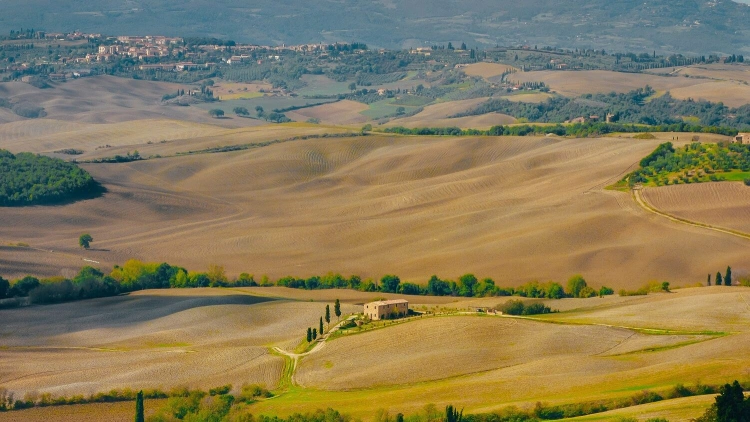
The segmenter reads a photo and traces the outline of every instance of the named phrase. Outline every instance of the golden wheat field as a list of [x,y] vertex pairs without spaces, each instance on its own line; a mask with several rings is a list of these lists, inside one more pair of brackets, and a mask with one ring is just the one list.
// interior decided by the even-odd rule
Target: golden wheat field
[[[602,189],[617,180],[659,143],[621,138],[579,139],[537,138],[439,138],[371,136],[350,138],[296,140],[246,151],[157,159],[131,163],[83,165],[109,190],[103,197],[61,206],[0,210],[6,226],[0,244],[23,242],[41,250],[16,252],[26,258],[51,254],[69,256],[69,264],[57,270],[46,264],[31,272],[50,276],[77,269],[87,259],[109,266],[134,258],[149,261],[165,261],[199,271],[212,263],[224,265],[232,276],[244,272],[279,277],[289,275],[306,276],[334,271],[376,278],[392,272],[409,281],[424,282],[433,274],[451,278],[467,272],[495,279],[504,286],[535,280],[563,280],[578,272],[597,285],[636,287],[651,279],[665,279],[675,284],[693,284],[698,274],[748,258],[741,240],[676,224],[641,210],[628,194]],[[18,277],[28,271],[5,259],[0,270],[5,277]],[[92,250],[80,251],[76,240],[82,232],[89,232],[95,239]]]
[[517,120],[511,116],[498,113],[492,113],[476,116],[469,116],[457,118],[451,118],[450,116],[473,109],[480,104],[486,101],[488,97],[474,99],[451,101],[438,103],[426,106],[421,112],[409,117],[393,119],[385,125],[386,127],[401,126],[410,128],[427,127],[452,127],[485,129],[495,125],[502,125],[514,123]]
[[656,188],[648,188],[643,190],[643,196],[651,205],[663,212],[689,220],[730,229],[738,230],[746,233],[750,232],[750,187],[746,186],[741,182],[715,182],[709,183],[664,186]]

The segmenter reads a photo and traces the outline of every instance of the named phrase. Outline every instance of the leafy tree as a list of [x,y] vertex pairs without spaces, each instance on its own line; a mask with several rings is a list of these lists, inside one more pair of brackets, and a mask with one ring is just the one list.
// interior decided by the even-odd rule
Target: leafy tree
[[308,343],[312,341],[312,329],[313,328],[309,327],[307,329],[307,334],[306,339]]
[[249,114],[249,112],[247,108],[243,107],[235,107],[233,110],[236,115],[241,116],[248,116]]
[[715,279],[715,284],[718,286],[723,284],[721,272],[717,272]]
[[733,285],[732,284],[732,276],[731,267],[729,266],[728,265],[724,279],[724,285],[729,286]]
[[90,248],[90,242],[93,242],[93,238],[90,234],[86,233],[87,234],[82,234],[79,238],[79,245],[81,248],[88,249]]
[[670,288],[670,283],[668,282],[663,282],[661,285],[661,287],[662,291],[669,292],[670,292],[669,286]]
[[0,149],[0,206],[19,206],[52,203],[84,197],[92,196],[101,191],[100,187],[90,174],[73,163],[62,160],[29,153],[19,153],[15,155],[5,150]]
[[354,92],[357,88],[357,86],[355,82],[351,82],[348,87],[350,91]]
[[394,275],[386,275],[381,278],[381,291],[388,293],[397,293],[399,285],[401,281],[399,277]]
[[210,110],[209,111],[209,115],[210,115],[214,118],[224,117],[225,113],[223,110],[219,109],[212,109]]
[[611,288],[604,286],[602,286],[599,292],[599,296],[602,297],[606,295],[612,295],[614,294],[614,290]]
[[731,385],[727,384],[722,387],[719,394],[716,398],[717,417],[715,421],[722,422],[743,422],[750,421],[750,401],[745,399],[742,387],[736,379]]
[[404,415],[402,413],[398,413],[396,416],[396,422],[404,422]]
[[466,44],[462,42],[461,46],[461,50],[465,50],[467,49],[467,45]]
[[22,279],[15,281],[12,286],[8,292],[7,297],[25,297],[29,295],[29,292],[36,288],[40,285],[40,281],[36,278],[31,276],[27,276]]
[[338,321],[339,318],[340,319],[341,314],[340,303],[339,299],[337,299],[335,300],[334,309],[334,313],[336,316]]
[[136,400],[135,422],[145,422],[144,411],[144,401],[143,392],[142,390],[137,393]]
[[[331,315],[330,312],[330,306],[326,304],[325,317],[326,324],[330,324]],[[322,330],[321,333],[322,335]]]
[[447,48],[449,50],[454,50],[454,48],[451,42],[449,42]]
[[585,280],[581,275],[575,275],[568,280],[567,285],[567,291],[570,296],[575,298],[580,297],[580,293],[587,284]]
[[262,117],[264,114],[264,108],[261,106],[259,105],[255,107],[256,114],[258,117]]
[[10,285],[9,281],[0,277],[0,299],[3,299],[9,296],[8,294],[10,290]]
[[460,296],[470,297],[474,296],[474,287],[478,281],[476,277],[472,274],[466,274],[459,277],[459,282],[460,286],[459,293]]

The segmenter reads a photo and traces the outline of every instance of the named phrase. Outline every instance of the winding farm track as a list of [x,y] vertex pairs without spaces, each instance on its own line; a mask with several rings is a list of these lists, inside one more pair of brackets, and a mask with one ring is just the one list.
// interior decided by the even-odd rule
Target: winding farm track
[[704,223],[697,222],[669,214],[658,209],[649,204],[643,197],[642,192],[643,188],[632,190],[633,197],[636,203],[642,208],[647,211],[668,219],[671,221],[691,226],[714,231],[750,240],[750,234],[743,232],[711,225]]

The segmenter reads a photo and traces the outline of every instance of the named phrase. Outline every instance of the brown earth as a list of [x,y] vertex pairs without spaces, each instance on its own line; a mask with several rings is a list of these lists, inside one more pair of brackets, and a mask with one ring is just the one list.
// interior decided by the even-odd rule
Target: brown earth
[[[86,258],[110,267],[132,258],[170,263],[201,271],[212,263],[224,265],[231,275],[247,272],[278,277],[289,275],[306,276],[334,271],[376,278],[392,272],[409,281],[424,282],[433,274],[452,278],[468,272],[496,279],[500,285],[512,285],[536,279],[562,281],[579,272],[596,285],[634,288],[651,279],[663,279],[679,285],[702,281],[705,272],[747,259],[743,240],[676,224],[641,210],[627,194],[602,189],[617,180],[660,142],[615,138],[586,139],[528,138],[440,138],[367,136],[362,138],[299,140],[248,151],[169,158],[131,163],[84,165],[109,191],[101,198],[55,207],[8,208],[0,210],[4,227],[0,244],[24,242],[45,251],[20,251],[0,263],[0,274],[14,278],[30,272],[40,275],[55,275],[76,270]],[[77,237],[84,232],[92,233],[94,250],[82,251],[77,246]],[[61,258],[40,259],[50,253],[71,258],[64,267],[55,268]],[[36,257],[47,264],[29,269]],[[15,256],[23,265],[16,267]]]

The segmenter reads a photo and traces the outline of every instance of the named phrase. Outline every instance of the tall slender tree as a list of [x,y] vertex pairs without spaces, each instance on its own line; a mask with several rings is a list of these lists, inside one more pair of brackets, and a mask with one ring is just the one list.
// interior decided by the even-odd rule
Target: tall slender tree
[[447,405],[449,406],[446,406],[446,413],[444,422],[462,422],[463,418],[463,410],[461,411],[460,412],[451,405]]
[[330,314],[330,306],[328,305],[326,305],[325,318],[326,324],[330,324],[331,315]]
[[722,285],[722,276],[720,272],[717,272],[715,280],[715,285]]
[[317,329],[313,328],[312,335],[313,340],[317,339]]
[[135,422],[145,422],[144,409],[144,403],[143,392],[142,390],[137,393],[136,400]]
[[729,266],[728,265],[724,279],[724,285],[729,286],[733,285],[732,284],[732,276],[731,267]]
[[312,341],[312,330],[309,326],[307,329],[307,336],[306,338],[308,343]]
[[341,315],[340,303],[339,299],[336,299],[335,301],[334,308],[334,312],[337,318],[337,320],[339,320]]
[[323,317],[320,317],[319,326],[319,330],[322,334],[323,332],[323,327],[324,329],[323,321]]
[[711,274],[709,273],[707,277],[707,286],[711,286]]

